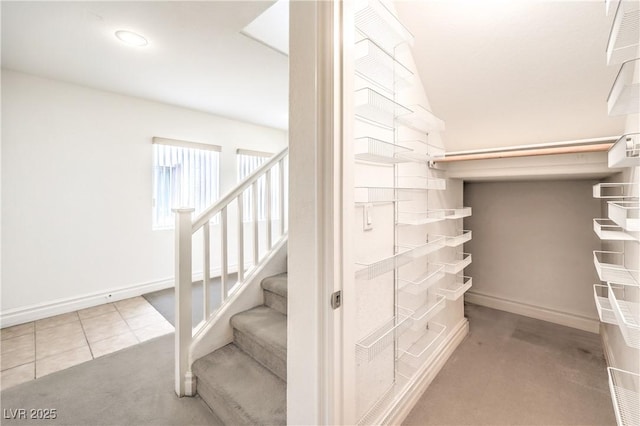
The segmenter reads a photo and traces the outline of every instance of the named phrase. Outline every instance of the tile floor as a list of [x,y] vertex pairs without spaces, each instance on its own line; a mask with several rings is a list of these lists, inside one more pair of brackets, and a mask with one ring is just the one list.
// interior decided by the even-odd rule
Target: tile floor
[[0,387],[4,389],[99,357],[174,331],[174,327],[142,297],[136,297],[7,328],[1,330]]

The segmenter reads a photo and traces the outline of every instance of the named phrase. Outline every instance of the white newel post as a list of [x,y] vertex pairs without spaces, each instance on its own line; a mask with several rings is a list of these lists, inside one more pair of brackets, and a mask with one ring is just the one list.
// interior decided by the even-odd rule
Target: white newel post
[[188,362],[188,352],[192,337],[192,299],[191,295],[192,277],[192,224],[191,215],[194,210],[193,208],[180,208],[173,210],[176,216],[175,237],[175,330],[175,391],[178,396],[192,396],[195,390],[193,384]]

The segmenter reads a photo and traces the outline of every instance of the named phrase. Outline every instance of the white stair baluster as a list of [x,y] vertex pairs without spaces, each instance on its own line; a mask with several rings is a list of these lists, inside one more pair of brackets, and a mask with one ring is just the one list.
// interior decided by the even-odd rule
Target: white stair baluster
[[220,213],[221,215],[221,281],[222,297],[221,302],[225,301],[228,295],[228,261],[227,218],[227,207],[223,207]]
[[241,193],[237,198],[237,209],[238,231],[238,248],[237,271],[238,282],[244,282],[244,229],[243,214],[244,216],[243,208],[244,210],[243,201],[243,194]]

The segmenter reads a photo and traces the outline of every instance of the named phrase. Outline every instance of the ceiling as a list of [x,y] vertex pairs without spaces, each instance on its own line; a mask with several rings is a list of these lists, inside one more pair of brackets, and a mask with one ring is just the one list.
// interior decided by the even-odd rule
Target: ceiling
[[[244,27],[272,5],[273,1],[214,1],[192,2],[177,1],[31,2],[2,2],[2,67],[59,80],[171,104],[273,127],[285,129],[288,124],[288,60],[286,56],[241,33]],[[144,48],[127,46],[114,38],[114,32],[121,29],[130,30],[145,36],[150,43]]]
[[[623,133],[624,119],[607,117],[606,98],[618,67],[605,65],[605,47],[612,17],[605,17],[603,1],[484,0],[402,0],[395,3],[401,19],[415,35],[413,50],[416,64],[430,100],[433,112],[447,122],[444,138],[448,151],[542,143],[617,135]],[[274,1],[70,2],[12,2],[2,1],[2,67],[184,107],[278,128],[287,129],[288,60],[285,55],[242,33],[251,22],[272,5]],[[142,49],[123,45],[112,35],[119,29],[133,30],[148,38],[150,44]]]
[[399,16],[416,38],[413,48],[414,58],[434,113],[446,122],[446,131],[443,135],[448,151],[464,150],[554,142],[619,135],[624,133],[624,118],[608,118],[606,100],[619,66],[606,66],[605,50],[612,17],[605,17],[605,1],[477,0],[428,0],[424,1],[397,1],[396,6]]

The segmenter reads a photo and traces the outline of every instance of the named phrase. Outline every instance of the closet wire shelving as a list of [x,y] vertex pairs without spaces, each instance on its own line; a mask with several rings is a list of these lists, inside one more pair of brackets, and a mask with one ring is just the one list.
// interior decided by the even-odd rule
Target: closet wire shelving
[[411,317],[413,323],[410,328],[421,330],[428,325],[429,321],[445,307],[445,297],[434,292],[426,291],[424,295],[426,302],[421,298],[416,297],[416,295],[404,293],[400,292],[400,297],[398,302],[398,306],[412,312]]
[[617,325],[617,321],[609,300],[608,293],[608,285],[594,284],[593,288],[594,290],[594,299],[598,313],[600,321],[608,324]]
[[411,311],[400,308],[397,308],[397,315],[392,318],[379,328],[361,340],[356,345],[356,355],[358,359],[368,362],[370,362],[384,350],[394,344],[398,337],[404,334],[412,326]]
[[[404,106],[395,97],[398,90],[411,86],[414,77],[411,71],[396,58],[396,48],[402,44],[412,44],[413,36],[380,0],[355,0],[355,26],[360,38],[354,48],[355,71],[365,85],[354,92],[354,106],[356,119],[365,126],[372,125],[393,132],[393,141],[372,134],[356,139],[355,157],[356,161],[393,166],[394,186],[355,186],[355,205],[363,206],[392,203],[394,211],[393,255],[356,263],[356,279],[370,280],[393,271],[393,317],[356,343],[357,360],[368,363],[392,347],[394,351],[394,381],[369,407],[361,417],[359,424],[374,424],[393,400],[406,391],[406,384],[413,378],[413,374],[403,375],[399,370],[406,360],[414,359],[423,363],[444,339],[446,327],[431,320],[446,306],[447,295],[435,289],[452,265],[431,262],[428,256],[445,247],[458,247],[472,236],[467,230],[452,236],[427,234],[426,241],[415,244],[399,240],[399,225],[425,225],[449,219],[461,219],[471,214],[471,208],[445,209],[416,208],[414,204],[401,204],[407,201],[428,201],[429,190],[446,190],[446,180],[417,173],[409,166],[410,173],[399,173],[399,166],[409,163],[419,163],[429,168],[431,160],[444,156],[444,150],[429,143],[429,133],[444,130],[444,122],[420,105]],[[414,139],[400,140],[397,126],[404,126],[422,134]],[[463,279],[462,286],[457,286],[456,291],[470,287],[470,279]],[[458,261],[457,265],[471,263],[468,256]],[[401,347],[400,342],[412,341],[409,347]],[[406,303],[400,298],[406,294],[412,303]]]
[[459,252],[454,255],[454,258],[452,262],[443,262],[444,269],[445,273],[450,274],[457,274],[465,268],[472,263],[472,255],[469,253]]
[[393,128],[396,119],[401,116],[411,113],[409,109],[401,105],[388,97],[369,87],[365,87],[355,91],[355,112],[357,116],[367,121],[380,124],[389,128]]
[[638,276],[638,271],[627,269],[624,265],[624,252],[604,251],[595,250],[593,251],[594,265],[601,281],[606,282],[612,282],[620,284],[633,285],[638,285],[635,276]]
[[600,240],[617,241],[637,241],[638,237],[627,231],[609,218],[595,218],[593,221],[593,227],[594,231]]
[[461,230],[458,235],[450,236],[444,236],[445,241],[444,242],[445,246],[450,247],[458,247],[463,244],[471,240],[472,238],[472,230]]
[[611,168],[635,167],[640,166],[640,133],[630,133],[621,136],[611,147],[608,151],[608,167]]
[[640,58],[626,61],[622,65],[617,75],[607,98],[608,114],[612,116],[635,114],[640,112]]
[[394,83],[398,89],[410,86],[414,74],[404,65],[370,39],[366,38],[359,41],[355,44],[355,67],[358,75],[390,92],[394,91]]
[[445,332],[447,326],[434,322],[430,322],[423,330],[408,330],[401,340],[406,340],[406,342],[401,342],[399,361],[400,364],[404,364],[404,368],[400,366],[400,371],[404,371],[408,370],[414,373],[422,366],[425,365],[429,357],[434,351]]
[[446,210],[442,209],[432,209],[430,210],[413,212],[409,211],[398,211],[397,225],[416,226],[424,225],[441,221],[446,220]]
[[640,57],[640,2],[636,1],[623,1],[618,2],[614,18],[610,32],[606,52],[608,65],[621,63],[631,59]]
[[441,280],[445,276],[444,265],[440,265],[431,263],[427,263],[427,267],[426,271],[410,278],[398,278],[398,290],[407,293],[417,295],[415,294],[420,294]]
[[[594,219],[594,230],[601,240],[621,245],[621,251],[594,251],[594,263],[600,279],[607,284],[594,284],[594,298],[601,323],[617,326],[626,345],[631,348],[640,349],[640,271],[625,267],[625,260],[630,260],[634,268],[639,264],[633,258],[637,245],[628,253],[624,253],[640,240],[640,205],[638,201],[638,184],[609,184],[594,185],[594,197],[606,200],[607,219]],[[607,108],[610,116],[630,115],[640,112],[640,2],[636,0],[605,0],[605,9],[607,16],[615,12],[607,44],[606,59],[608,65],[622,63],[607,98]],[[640,425],[640,377],[635,366],[633,372],[611,366],[607,368],[611,397],[618,426]],[[637,181],[637,169],[640,165],[640,133],[625,133],[610,148],[607,154],[609,168],[629,168],[623,173],[630,174]],[[613,362],[617,359],[626,359],[615,353],[607,362]],[[609,347],[613,352],[618,350],[616,345]]]
[[593,198],[602,199],[622,199],[630,197],[637,196],[639,185],[636,183],[623,183],[614,182],[610,183],[600,183],[593,185],[592,189],[593,195],[592,193]]
[[615,414],[618,425],[623,426],[630,426],[640,424],[640,375],[635,373],[611,367],[607,367],[609,385]]
[[393,164],[410,161],[410,160],[401,155],[412,152],[411,149],[375,138],[369,137],[361,137],[355,139],[354,150],[355,159],[357,160],[381,164]]
[[608,201],[607,204],[609,218],[626,231],[635,232],[640,232],[640,201]]
[[440,287],[437,291],[441,294],[445,296],[449,300],[456,300],[463,296],[465,292],[469,290],[472,286],[472,278],[461,274],[457,274],[452,282],[446,284]]
[[608,298],[618,326],[627,345],[633,348],[640,349],[640,305],[639,300],[640,286],[636,285],[617,285],[608,281],[607,285],[608,289]]

